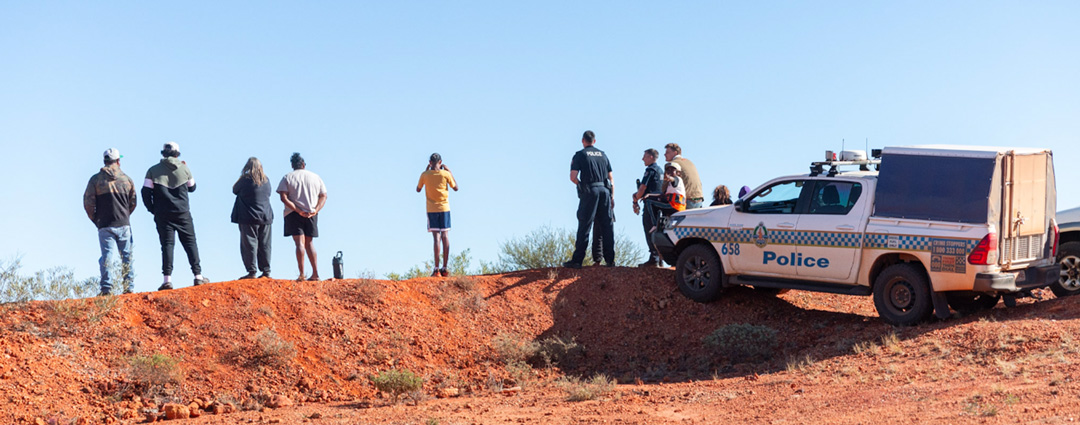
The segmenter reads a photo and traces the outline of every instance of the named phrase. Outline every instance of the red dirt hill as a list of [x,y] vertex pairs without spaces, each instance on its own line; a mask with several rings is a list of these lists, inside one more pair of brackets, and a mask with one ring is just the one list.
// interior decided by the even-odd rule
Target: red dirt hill
[[[921,412],[943,407],[947,411],[924,417],[963,418],[972,388],[999,386],[980,394],[970,418],[1033,417],[1004,409],[1020,399],[1035,412],[1080,412],[1076,341],[1080,299],[1050,300],[899,330],[878,321],[869,298],[793,292],[777,297],[742,288],[730,289],[721,301],[710,304],[693,303],[676,293],[671,269],[596,268],[581,270],[536,270],[488,276],[415,279],[401,282],[360,279],[311,283],[274,280],[222,282],[171,291],[0,307],[0,422],[131,423],[144,420],[144,411],[173,403],[220,411],[253,409],[285,402],[359,409],[382,404],[367,376],[390,369],[407,369],[427,378],[423,392],[434,396],[451,388],[482,405],[494,386],[515,384],[513,374],[498,359],[492,341],[501,335],[536,341],[555,336],[575,341],[584,349],[560,372],[588,376],[601,371],[631,384],[617,393],[613,409],[597,417],[633,421],[637,405],[653,403],[647,395],[667,392],[712,394],[712,406],[724,401],[737,404],[716,412],[691,408],[684,414],[642,419],[641,423],[676,422],[683,419],[761,421],[778,415],[796,421],[876,422],[885,417],[910,418],[908,406],[921,392],[928,397]],[[769,362],[730,364],[704,346],[701,339],[720,326],[740,322],[776,328],[780,344]],[[177,361],[179,381],[154,388],[132,365]],[[534,406],[562,402],[550,391],[536,389]],[[870,411],[858,406],[898,397],[907,401]],[[465,411],[465,421],[485,423],[501,416]],[[1002,416],[978,414],[993,396]],[[413,416],[391,409],[380,421]],[[540,418],[522,414],[520,405],[504,418]],[[673,395],[669,404],[696,404]],[[535,372],[543,379],[561,371]],[[953,394],[942,389],[950,386],[964,389]],[[488,410],[508,408],[493,401]]]

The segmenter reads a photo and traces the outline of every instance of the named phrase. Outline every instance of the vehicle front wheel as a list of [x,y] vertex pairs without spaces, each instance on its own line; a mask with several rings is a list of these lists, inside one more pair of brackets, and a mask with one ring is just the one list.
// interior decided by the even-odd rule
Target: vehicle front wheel
[[697,302],[708,302],[716,300],[724,287],[724,279],[722,265],[718,256],[713,248],[704,244],[698,244],[686,248],[680,253],[676,263],[676,279],[680,292],[685,296]]
[[917,324],[927,319],[933,311],[929,282],[922,269],[911,264],[903,263],[889,266],[876,279],[873,292],[874,303],[879,315],[885,322],[899,326],[907,326]]
[[1058,297],[1062,297],[1074,295],[1080,293],[1080,242],[1066,242],[1060,245],[1057,260],[1061,267],[1061,273],[1058,281],[1050,285],[1052,292]]

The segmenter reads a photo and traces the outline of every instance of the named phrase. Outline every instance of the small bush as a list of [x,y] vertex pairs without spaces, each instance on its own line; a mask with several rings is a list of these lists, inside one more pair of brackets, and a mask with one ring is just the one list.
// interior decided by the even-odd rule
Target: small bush
[[128,359],[131,379],[145,388],[148,395],[154,393],[168,384],[174,384],[183,381],[183,373],[178,360],[163,354],[154,354],[149,356],[135,356]]
[[368,377],[378,391],[390,394],[393,398],[394,405],[397,403],[401,395],[421,390],[424,381],[422,378],[407,370],[400,370],[393,369],[381,372],[377,375]]
[[602,374],[598,374],[587,380],[582,380],[576,377],[564,377],[558,382],[558,386],[566,392],[568,396],[567,401],[578,401],[593,400],[614,392],[616,381]]
[[[570,258],[574,250],[576,234],[572,230],[543,226],[518,239],[512,239],[500,245],[499,263],[493,267],[505,271],[559,267],[562,263]],[[624,266],[636,265],[644,256],[642,249],[626,234],[620,233],[615,235],[615,260],[617,265]],[[585,257],[587,262],[591,262],[591,243]]]
[[263,365],[273,367],[280,367],[286,365],[294,358],[296,351],[292,343],[290,343],[282,338],[274,331],[270,329],[264,329],[257,337],[255,343],[255,352],[250,361],[254,365]]
[[745,324],[731,324],[719,328],[702,340],[708,346],[712,347],[723,357],[733,362],[740,362],[767,359],[771,358],[778,344],[776,330],[765,326]]
[[540,341],[537,355],[545,367],[559,366],[565,369],[575,368],[583,358],[584,354],[584,347],[577,343],[573,337],[567,339],[557,336],[553,336],[544,339]]
[[493,348],[496,358],[507,365],[526,362],[535,356],[540,348],[538,343],[527,339],[508,334],[498,334],[492,341]]
[[73,271],[69,268],[57,267],[37,272],[31,276],[23,276],[18,273],[22,262],[18,259],[6,263],[0,262],[0,304],[7,303],[20,303],[35,300],[58,300],[89,297],[96,294],[99,289],[99,278],[90,278],[79,281],[75,279]]
[[465,276],[455,276],[450,280],[450,284],[455,287],[463,291],[470,292],[476,289],[476,282],[472,278]]

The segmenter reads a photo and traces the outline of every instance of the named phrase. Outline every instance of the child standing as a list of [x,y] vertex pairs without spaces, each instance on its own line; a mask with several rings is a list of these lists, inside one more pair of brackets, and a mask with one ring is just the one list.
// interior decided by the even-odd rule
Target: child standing
[[[434,269],[431,276],[449,276],[448,267],[449,246],[448,233],[451,227],[448,186],[457,192],[458,186],[449,169],[442,163],[441,154],[433,153],[429,159],[429,163],[420,178],[416,189],[418,193],[426,187],[427,214],[428,230],[433,235]],[[441,269],[439,259],[440,243],[442,252],[442,265]]]

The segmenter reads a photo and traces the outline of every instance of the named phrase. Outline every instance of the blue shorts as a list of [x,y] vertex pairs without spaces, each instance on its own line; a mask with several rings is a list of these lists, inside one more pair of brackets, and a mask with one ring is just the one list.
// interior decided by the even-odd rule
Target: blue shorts
[[451,223],[450,211],[445,212],[431,212],[427,213],[428,231],[434,232],[450,231]]

